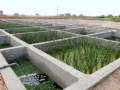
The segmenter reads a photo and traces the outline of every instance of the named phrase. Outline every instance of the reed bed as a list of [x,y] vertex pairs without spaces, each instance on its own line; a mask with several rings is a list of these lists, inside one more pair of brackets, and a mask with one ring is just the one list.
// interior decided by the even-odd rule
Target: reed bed
[[[25,75],[34,74],[32,73],[36,73],[45,74],[41,71],[34,65],[29,61],[26,59],[22,59],[24,60],[17,61],[18,66],[12,66],[13,71],[15,72],[18,77]],[[54,82],[52,79],[48,78],[48,81],[44,82],[46,83],[41,83],[38,85],[32,85],[24,84],[24,86],[25,86],[27,90],[62,90],[62,88],[61,88],[55,83]]]
[[10,29],[6,29],[7,32],[11,34],[19,33],[32,32],[41,31],[45,31],[46,29],[34,27],[29,27],[31,28],[21,28],[13,29],[15,28]]
[[49,32],[43,32],[33,33],[29,33],[25,35],[22,36],[21,40],[22,40],[30,44],[43,42],[48,41],[50,41],[60,39],[71,37],[73,36],[71,34],[67,34],[63,32],[61,33],[60,33],[56,31],[51,31]]
[[2,45],[0,45],[0,49],[12,47],[10,45],[6,44]]
[[25,27],[29,27],[31,26],[21,24],[13,23],[4,22],[0,22],[0,28],[2,29],[15,28],[21,28]]
[[[109,44],[109,43],[104,46],[105,47],[102,46],[100,41],[93,40],[89,40],[89,38],[87,42],[86,38],[85,41],[83,38],[79,38],[79,39],[76,43],[70,40],[69,43],[65,44],[65,42],[61,47],[61,45],[56,43],[55,45],[50,46],[48,51],[45,52],[47,53],[61,61],[65,63],[82,72],[86,74],[91,74],[96,71],[112,62],[120,57],[120,48],[116,50],[117,49],[113,49],[113,47],[114,45]],[[90,43],[87,43],[88,41]]]

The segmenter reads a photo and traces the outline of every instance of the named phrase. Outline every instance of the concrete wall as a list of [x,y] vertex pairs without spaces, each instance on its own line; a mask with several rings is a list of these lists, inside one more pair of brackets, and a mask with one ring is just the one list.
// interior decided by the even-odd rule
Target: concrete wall
[[10,44],[8,42],[8,36],[6,35],[1,35],[0,38],[0,45],[6,44]]
[[78,34],[80,34],[78,33],[86,30],[82,27],[78,28],[74,28],[70,29],[63,29],[63,31],[70,32]]
[[43,24],[43,23],[40,25],[39,26],[43,27],[52,26],[52,24]]
[[76,27],[78,28],[65,29],[63,29],[63,31],[70,32],[78,34],[82,33],[81,34],[83,33],[88,34],[92,34],[102,32],[106,32],[111,30],[107,29],[98,29],[94,28],[80,27]]
[[114,35],[115,37],[119,37],[120,39],[120,32],[118,31],[114,31]]
[[3,51],[1,51],[1,52],[5,58],[8,63],[12,63],[17,61],[18,60],[22,60],[20,59],[26,58],[25,47],[21,46],[19,48],[17,47],[11,49],[7,49]]
[[61,29],[65,29],[67,27],[63,26],[48,26],[45,28],[55,29],[56,30]]
[[3,33],[0,29],[0,35],[6,34],[4,33]]
[[91,36],[104,39],[105,38],[111,37],[114,36],[114,32],[110,31],[108,32],[104,32],[95,34],[89,35]]

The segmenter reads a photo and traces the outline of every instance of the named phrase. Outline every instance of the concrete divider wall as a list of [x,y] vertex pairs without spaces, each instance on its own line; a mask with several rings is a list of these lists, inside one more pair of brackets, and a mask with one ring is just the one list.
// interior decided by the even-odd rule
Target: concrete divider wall
[[120,39],[120,32],[118,31],[114,31],[114,35],[115,37],[119,37]]
[[67,27],[63,26],[46,26],[46,28],[55,29],[56,30],[61,29],[65,29]]
[[70,29],[63,29],[63,31],[70,32],[78,34],[80,34],[78,33],[86,30],[82,27],[78,28],[74,28]]
[[40,25],[38,25],[44,27],[48,26],[52,26],[52,24],[47,24],[43,23]]
[[8,36],[8,41],[11,46],[18,46],[23,45],[18,41],[20,40],[15,38],[9,37]]
[[26,57],[25,49],[26,48],[22,46],[18,48],[18,47],[13,48],[4,50],[5,51],[1,51],[1,52],[5,58],[8,63],[12,63],[18,60],[22,59]]
[[114,36],[114,32],[110,31],[108,32],[103,32],[95,34],[89,35],[91,36],[99,38],[104,38],[102,39]]
[[95,33],[104,32],[109,31],[106,29],[102,29],[90,28],[84,28],[86,33],[89,34]]
[[83,33],[88,34],[90,34],[102,32],[107,32],[111,30],[109,29],[98,29],[94,28],[80,27],[76,27],[78,28],[65,29],[63,29],[63,31],[70,32],[78,34],[82,33],[81,34]]
[[1,35],[0,38],[0,45],[7,44],[9,44],[8,36],[6,35]]
[[3,33],[0,29],[0,35],[4,35],[6,33]]
[[120,39],[120,32],[118,31],[113,30],[113,31],[104,32],[95,34],[89,35],[91,36],[100,38],[104,38],[115,37],[119,37]]

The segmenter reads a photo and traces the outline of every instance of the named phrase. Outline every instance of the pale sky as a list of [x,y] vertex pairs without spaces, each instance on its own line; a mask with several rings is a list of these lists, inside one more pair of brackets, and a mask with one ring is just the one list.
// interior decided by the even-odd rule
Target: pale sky
[[6,13],[9,14],[15,14],[13,13],[17,12],[21,14],[28,14],[35,15],[36,13],[47,15],[57,15],[57,4],[59,8],[59,14],[63,14],[67,13],[79,15],[80,14],[92,16],[103,15],[113,14],[114,15],[119,15],[120,13],[120,0],[0,0],[0,10],[3,10],[6,15]]

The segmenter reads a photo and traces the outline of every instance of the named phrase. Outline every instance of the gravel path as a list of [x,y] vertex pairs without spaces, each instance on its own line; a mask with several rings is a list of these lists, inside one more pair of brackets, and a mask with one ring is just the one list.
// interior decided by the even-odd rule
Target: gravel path
[[3,79],[1,73],[0,76],[0,90],[8,90]]
[[120,90],[120,69],[118,69],[118,70],[113,73],[113,74],[108,77],[102,82],[100,83],[92,89],[90,90]]

